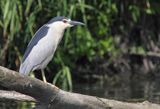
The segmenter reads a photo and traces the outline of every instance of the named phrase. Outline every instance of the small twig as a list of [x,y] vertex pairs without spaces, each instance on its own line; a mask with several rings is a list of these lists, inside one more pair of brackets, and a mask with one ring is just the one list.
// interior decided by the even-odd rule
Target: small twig
[[129,53],[129,55],[142,56],[142,57],[151,58],[155,58],[160,59],[160,53],[152,52],[149,52],[145,53]]

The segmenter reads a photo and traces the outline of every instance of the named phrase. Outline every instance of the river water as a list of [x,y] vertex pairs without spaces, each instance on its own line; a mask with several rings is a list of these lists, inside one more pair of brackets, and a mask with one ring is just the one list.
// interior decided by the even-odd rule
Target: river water
[[160,105],[160,77],[152,78],[145,77],[147,78],[142,77],[142,78],[137,76],[133,78],[128,78],[126,79],[117,77],[104,79],[93,84],[91,83],[93,82],[88,83],[88,82],[80,84],[81,83],[74,85],[73,91],[79,93],[105,98],[119,100],[133,102],[137,102],[137,101],[141,102],[147,100],[154,103],[159,103]]

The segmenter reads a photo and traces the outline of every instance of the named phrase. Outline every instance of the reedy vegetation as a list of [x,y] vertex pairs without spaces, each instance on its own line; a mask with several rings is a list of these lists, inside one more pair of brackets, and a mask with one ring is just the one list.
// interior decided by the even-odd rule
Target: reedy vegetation
[[[124,43],[123,40],[118,40],[120,38],[127,39],[125,33],[129,34],[128,33],[132,27],[137,24],[142,14],[143,13],[147,15],[152,15],[156,13],[157,9],[151,7],[149,0],[139,1],[130,2],[130,1],[110,0],[69,0],[71,1],[63,0],[0,0],[0,14],[1,12],[0,21],[0,60],[1,65],[5,66],[12,69],[18,70],[21,60],[27,45],[36,31],[45,23],[50,19],[56,16],[65,16],[77,20],[84,22],[86,25],[86,27],[79,27],[68,29],[66,32],[62,42],[58,48],[55,54],[54,59],[47,68],[47,72],[50,72],[56,74],[53,79],[53,83],[60,84],[62,89],[72,89],[72,79],[71,74],[73,70],[76,66],[76,61],[85,56],[87,60],[91,62],[96,57],[102,57],[102,59],[105,54],[109,54],[108,62],[112,62],[114,58],[122,53],[119,47],[119,43]],[[147,46],[143,43],[137,46],[135,45],[130,47],[125,49],[132,51],[135,51],[135,49],[140,51],[147,51]],[[128,20],[129,22],[127,28],[125,26],[122,21],[126,19],[121,16],[125,14],[127,19],[128,15],[123,13],[127,12],[130,18]],[[140,2],[145,6],[139,6]],[[120,33],[123,36],[115,36]],[[123,21],[125,23],[128,21]],[[117,43],[116,41],[120,41]]]

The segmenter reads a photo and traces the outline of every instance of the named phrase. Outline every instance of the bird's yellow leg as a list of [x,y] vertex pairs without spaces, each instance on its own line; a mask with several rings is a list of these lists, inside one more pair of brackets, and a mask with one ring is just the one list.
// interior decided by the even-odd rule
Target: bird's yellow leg
[[43,81],[46,83],[47,83],[45,75],[44,70],[41,69],[42,77]]

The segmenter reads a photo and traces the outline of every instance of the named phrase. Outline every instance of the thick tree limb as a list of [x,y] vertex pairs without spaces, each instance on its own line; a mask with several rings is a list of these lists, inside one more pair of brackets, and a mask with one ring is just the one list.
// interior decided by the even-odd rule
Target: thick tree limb
[[13,91],[8,91],[0,90],[0,99],[7,99],[20,101],[31,102],[38,102],[33,98],[31,97],[17,92]]
[[[112,100],[105,99],[91,96],[83,95],[80,94],[67,92],[57,88],[57,87],[48,83],[48,84],[42,82],[42,81],[26,76],[22,76],[17,73],[17,72],[7,69],[3,67],[0,67],[0,85],[7,88],[12,91],[12,92],[10,93],[14,93],[14,97],[10,97],[7,95],[9,99],[16,99],[21,100],[19,97],[25,97],[25,99],[22,99],[22,101],[35,101],[39,102],[39,105],[37,105],[36,109],[160,109],[160,106],[157,104],[153,104],[148,102],[138,103],[129,103]],[[4,97],[3,93],[7,93],[3,91],[0,91],[0,98]],[[18,93],[14,92],[12,90],[19,92],[21,93]],[[7,98],[6,95],[5,98]],[[26,95],[21,95],[24,94]]]

